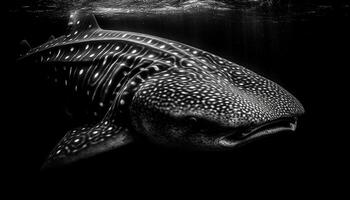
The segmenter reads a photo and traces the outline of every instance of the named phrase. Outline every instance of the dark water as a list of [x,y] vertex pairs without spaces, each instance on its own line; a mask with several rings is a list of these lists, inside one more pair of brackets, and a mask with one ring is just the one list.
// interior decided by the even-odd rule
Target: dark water
[[[12,128],[4,134],[10,136],[11,142],[6,154],[10,157],[9,167],[15,169],[17,174],[31,175],[24,183],[30,182],[44,176],[41,181],[45,186],[46,181],[78,176],[89,176],[108,177],[113,180],[138,180],[140,184],[146,184],[148,179],[163,180],[198,181],[233,180],[238,176],[269,174],[273,177],[284,177],[297,180],[307,177],[311,179],[319,178],[319,169],[331,163],[336,164],[335,158],[338,154],[331,154],[330,144],[340,144],[340,116],[334,112],[347,103],[339,87],[343,84],[342,76],[344,68],[349,68],[349,5],[345,4],[337,5],[329,4],[306,7],[293,7],[289,10],[264,9],[253,4],[239,4],[210,1],[185,7],[190,2],[165,1],[153,6],[137,5],[116,4],[111,1],[90,1],[82,6],[78,1],[62,4],[57,1],[17,1],[9,6],[5,43],[6,67],[10,68],[10,74],[4,74],[6,96],[10,102],[5,105],[5,110],[9,110],[7,126]],[[38,70],[16,65],[15,60],[18,53],[17,45],[22,39],[26,39],[34,46],[44,43],[50,35],[64,35],[69,12],[82,7],[95,13],[98,21],[103,29],[123,30],[146,33],[182,42],[210,52],[242,65],[280,84],[298,98],[306,108],[306,113],[300,120],[296,132],[277,135],[247,145],[241,148],[226,152],[185,152],[160,148],[144,144],[135,144],[94,158],[62,171],[49,174],[38,172],[41,165],[52,148],[67,130],[75,126],[65,115],[55,96],[38,77]]]

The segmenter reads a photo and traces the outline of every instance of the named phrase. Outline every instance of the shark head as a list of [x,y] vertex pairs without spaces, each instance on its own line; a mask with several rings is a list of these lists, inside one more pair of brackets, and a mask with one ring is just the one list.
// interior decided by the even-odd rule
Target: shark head
[[221,66],[215,69],[203,68],[197,70],[175,69],[157,74],[141,84],[140,88],[134,97],[131,107],[133,125],[140,132],[157,143],[169,145],[209,149],[225,149],[234,147],[260,137],[283,131],[294,131],[296,127],[297,117],[304,113],[304,109],[300,102],[290,93],[277,84],[239,65],[229,62],[229,66]]

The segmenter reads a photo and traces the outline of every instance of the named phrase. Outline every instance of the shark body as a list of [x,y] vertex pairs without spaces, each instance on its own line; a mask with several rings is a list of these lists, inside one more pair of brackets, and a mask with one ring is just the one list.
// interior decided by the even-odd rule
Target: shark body
[[77,97],[94,121],[75,129],[69,131],[51,152],[44,167],[66,164],[133,142],[133,134],[142,134],[151,141],[159,144],[200,148],[201,149],[224,149],[231,148],[257,137],[285,130],[295,130],[297,117],[304,112],[304,108],[296,98],[277,84],[241,66],[207,52],[175,41],[144,34],[121,31],[104,30],[99,27],[94,16],[79,13],[71,14],[69,23],[71,30],[69,34],[59,37],[28,51],[20,60],[37,64],[43,66],[53,83],[66,89]]

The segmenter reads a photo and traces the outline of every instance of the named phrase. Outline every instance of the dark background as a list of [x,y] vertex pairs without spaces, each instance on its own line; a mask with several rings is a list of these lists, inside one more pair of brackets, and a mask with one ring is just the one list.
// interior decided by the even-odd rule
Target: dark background
[[[67,188],[76,186],[77,182],[85,187],[93,185],[106,184],[105,180],[112,181],[114,186],[135,187],[152,187],[149,183],[155,181],[158,188],[174,188],[174,182],[182,182],[176,186],[190,189],[195,185],[214,187],[226,181],[238,183],[254,188],[272,179],[275,183],[296,181],[298,186],[308,191],[308,185],[324,185],[325,178],[343,177],[338,174],[347,158],[338,152],[345,152],[345,146],[341,145],[342,138],[346,133],[345,129],[347,118],[342,116],[348,103],[345,90],[349,55],[349,5],[344,1],[322,1],[316,5],[313,0],[301,5],[290,0],[288,7],[241,7],[225,11],[211,10],[166,14],[120,14],[113,15],[97,14],[97,19],[103,29],[124,30],[151,34],[181,42],[200,48],[242,65],[280,84],[298,98],[305,107],[306,114],[300,118],[296,132],[280,134],[254,142],[240,148],[225,152],[192,152],[162,148],[147,144],[136,143],[59,170],[41,172],[40,167],[53,147],[66,131],[75,126],[64,114],[55,94],[46,87],[44,81],[39,78],[40,72],[33,66],[20,66],[14,61],[18,56],[18,43],[25,38],[34,46],[44,43],[50,35],[60,36],[65,33],[68,14],[68,10],[40,9],[21,7],[21,2],[17,1],[8,6],[4,42],[3,83],[4,114],[6,119],[2,133],[7,139],[2,140],[5,148],[3,155],[9,160],[2,164],[11,169],[11,175],[17,178],[14,185],[35,186],[35,192],[48,187],[54,191],[53,183],[64,183]],[[235,189],[224,183],[230,191]],[[91,179],[99,180],[92,183]]]

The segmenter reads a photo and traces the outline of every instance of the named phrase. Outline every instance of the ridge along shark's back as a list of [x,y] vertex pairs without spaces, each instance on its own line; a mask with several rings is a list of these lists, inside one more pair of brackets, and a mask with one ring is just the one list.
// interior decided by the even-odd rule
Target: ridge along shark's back
[[93,122],[69,131],[52,151],[44,167],[48,167],[66,164],[133,142],[135,134],[145,135],[147,139],[156,143],[171,146],[181,146],[205,149],[222,149],[234,147],[259,136],[287,130],[295,130],[297,117],[305,111],[297,99],[277,84],[241,66],[207,52],[175,41],[138,33],[104,30],[99,27],[93,15],[78,12],[71,15],[69,23],[70,29],[69,33],[30,50],[22,59],[43,65],[53,83],[69,90],[74,98],[79,97],[79,106],[85,107],[95,117]]

